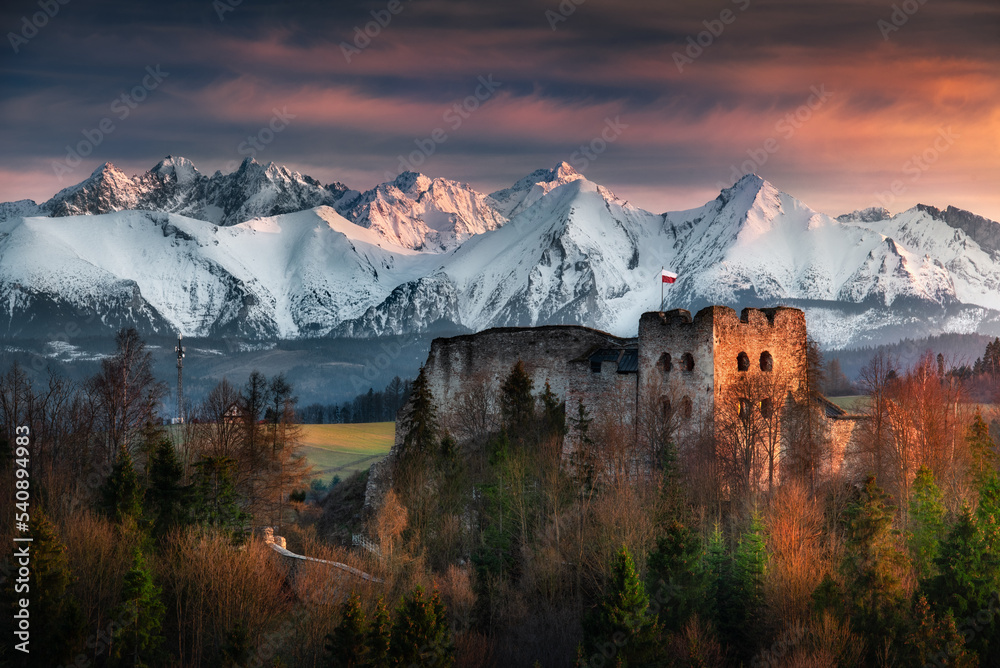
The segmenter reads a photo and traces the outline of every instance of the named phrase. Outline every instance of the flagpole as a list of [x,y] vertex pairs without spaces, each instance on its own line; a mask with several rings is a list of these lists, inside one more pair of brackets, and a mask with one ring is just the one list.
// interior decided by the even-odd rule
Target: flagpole
[[661,273],[660,277],[661,289],[661,296],[660,311],[663,311],[664,289],[663,286],[664,281],[663,280],[663,272],[666,266],[661,266]]

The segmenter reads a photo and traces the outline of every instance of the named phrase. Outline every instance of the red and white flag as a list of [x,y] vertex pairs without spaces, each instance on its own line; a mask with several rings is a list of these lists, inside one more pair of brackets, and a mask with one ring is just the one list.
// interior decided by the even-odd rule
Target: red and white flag
[[662,282],[671,284],[675,282],[679,274],[663,269],[662,272]]

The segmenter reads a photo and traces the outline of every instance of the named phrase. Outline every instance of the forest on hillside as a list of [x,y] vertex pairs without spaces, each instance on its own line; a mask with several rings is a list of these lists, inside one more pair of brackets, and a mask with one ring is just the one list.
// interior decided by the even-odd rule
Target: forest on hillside
[[[856,442],[839,468],[823,464],[831,446],[811,401],[767,414],[734,413],[730,429],[680,423],[687,417],[656,406],[630,413],[610,401],[592,412],[536,385],[520,363],[498,385],[469,390],[461,425],[444,424],[422,372],[410,386],[390,488],[376,508],[362,509],[367,473],[340,482],[319,502],[307,501],[308,470],[297,450],[297,401],[286,379],[253,372],[241,383],[218,382],[184,427],[163,428],[155,407],[166,388],[154,381],[145,344],[133,331],[123,331],[97,374],[77,384],[54,375],[39,385],[14,364],[0,375],[0,495],[28,491],[31,543],[31,660],[4,644],[3,665],[88,666],[989,666],[1000,664],[1000,467],[996,438],[999,377],[985,364],[967,378],[928,353],[908,367],[878,353],[862,367],[855,389],[868,397]],[[315,563],[292,567],[261,539],[261,528],[271,526],[293,552],[353,566],[373,579]],[[5,610],[17,610],[15,563],[7,553],[0,599]],[[812,346],[806,392],[819,395],[827,369]],[[992,389],[992,404],[969,400],[969,386]],[[372,551],[349,548],[351,534],[365,534],[375,546]],[[782,419],[786,441],[775,447],[766,428]],[[0,618],[5,638],[15,632],[13,612]],[[14,523],[3,523],[0,536],[11,544]]]

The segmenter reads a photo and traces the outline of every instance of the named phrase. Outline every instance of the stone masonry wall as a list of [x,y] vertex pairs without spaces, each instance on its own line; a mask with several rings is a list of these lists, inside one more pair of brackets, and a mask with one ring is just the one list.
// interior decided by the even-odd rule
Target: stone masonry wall
[[[644,313],[639,320],[638,339],[623,339],[598,330],[577,326],[547,326],[532,328],[496,328],[475,334],[434,340],[424,369],[438,412],[439,423],[455,435],[455,427],[462,422],[465,399],[473,386],[485,383],[496,392],[519,359],[534,380],[534,394],[541,393],[547,381],[553,392],[566,402],[567,414],[575,414],[578,399],[593,413],[612,401],[634,413],[641,398],[653,398],[677,411],[689,406],[692,426],[702,417],[718,423],[720,412],[728,404],[727,389],[736,382],[765,375],[786,385],[781,394],[800,398],[806,371],[806,325],[803,311],[791,308],[744,309],[738,317],[732,308],[711,305],[692,316],[685,310]],[[638,347],[637,373],[619,373],[616,361],[602,361],[599,373],[592,369],[589,357],[595,350],[633,350]],[[365,504],[381,498],[389,483],[392,454],[371,468]],[[836,470],[853,426],[844,423],[831,430],[833,445],[831,469]],[[762,354],[770,355],[771,371],[761,369]],[[747,356],[746,370],[740,370],[737,363],[741,352]],[[402,439],[401,429],[397,428],[395,452]]]

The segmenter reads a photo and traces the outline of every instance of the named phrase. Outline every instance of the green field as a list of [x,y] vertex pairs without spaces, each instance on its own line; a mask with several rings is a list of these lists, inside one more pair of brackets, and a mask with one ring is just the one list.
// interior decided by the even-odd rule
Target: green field
[[389,452],[394,440],[395,423],[391,422],[378,423],[317,425],[302,425],[301,451],[312,465],[319,479],[326,483],[336,475],[343,479],[357,471],[367,469],[379,459]]
[[868,406],[869,400],[866,395],[858,395],[854,396],[828,397],[830,401],[846,411],[854,413],[862,411]]

